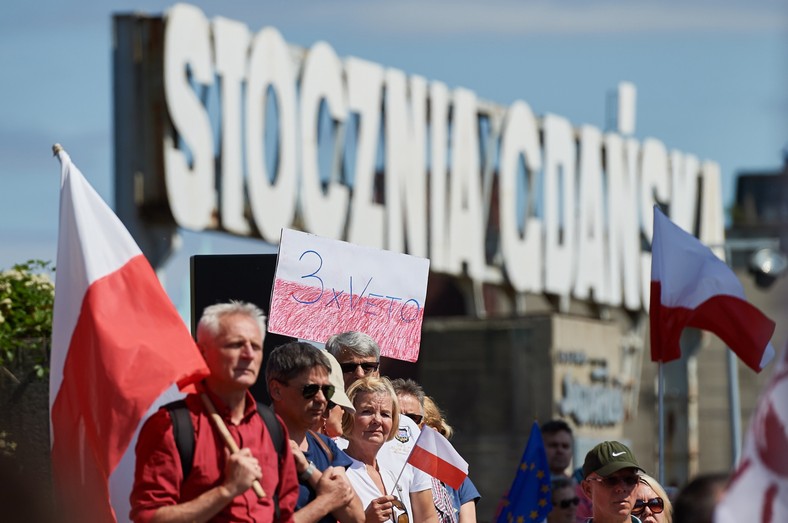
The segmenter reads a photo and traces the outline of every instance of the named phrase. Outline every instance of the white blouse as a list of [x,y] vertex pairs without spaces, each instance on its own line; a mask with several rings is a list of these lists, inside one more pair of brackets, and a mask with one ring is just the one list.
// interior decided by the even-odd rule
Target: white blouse
[[[380,491],[367,471],[365,464],[351,457],[352,464],[346,471],[346,475],[352,486],[359,497],[365,510],[373,500],[387,494],[392,494],[404,504],[409,515],[410,521],[414,521],[410,498],[410,492],[419,492],[425,489],[412,483],[408,484],[406,480],[408,475],[403,474],[395,491],[395,482],[399,471],[384,470],[378,462],[379,470],[386,490],[385,494]],[[410,464],[406,464],[406,469],[413,468]],[[413,477],[412,471],[409,477]]]

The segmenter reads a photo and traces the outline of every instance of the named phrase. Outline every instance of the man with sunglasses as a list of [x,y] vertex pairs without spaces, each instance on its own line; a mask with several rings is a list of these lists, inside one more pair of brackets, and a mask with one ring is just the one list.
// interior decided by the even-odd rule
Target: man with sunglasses
[[[384,444],[376,456],[380,466],[386,470],[404,470],[397,485],[395,496],[404,503],[409,514],[413,513],[409,493],[429,499],[429,503],[432,504],[432,484],[431,477],[415,467],[404,467],[420,432],[418,425],[407,416],[399,416],[399,425],[394,438]],[[357,380],[367,376],[380,377],[380,347],[372,337],[359,331],[349,331],[331,336],[326,342],[325,349],[336,358],[342,370],[346,390]],[[437,523],[437,512],[429,521]]]
[[329,402],[336,392],[344,395],[344,391],[336,391],[329,378],[331,366],[327,356],[320,350],[309,343],[291,342],[274,349],[269,356],[265,371],[267,387],[276,413],[281,417],[288,431],[299,477],[299,494],[294,519],[296,523],[330,523],[338,521],[342,523],[360,523],[364,521],[364,512],[359,499],[345,476],[345,469],[352,463],[349,457],[339,449],[331,438],[310,430],[320,423]]
[[[240,450],[230,454],[213,423],[199,394],[187,395],[180,410],[187,422],[178,426],[182,431],[190,421],[193,434],[190,464],[181,459],[181,431],[176,438],[172,413],[165,407],[151,416],[141,430],[136,448],[135,480],[131,496],[131,520],[137,522],[190,522],[194,521],[243,522],[291,522],[298,494],[298,482],[290,448],[286,448],[280,461],[274,442],[249,390],[256,381],[262,363],[265,316],[258,307],[250,303],[232,301],[206,307],[197,327],[197,344],[211,373],[201,385],[201,390],[214,406]],[[259,498],[251,488],[255,479],[259,481],[266,495]]]
[[556,476],[551,479],[551,483],[552,503],[553,507],[547,518],[547,523],[575,523],[577,508],[580,501],[576,491],[574,481],[569,477]]
[[606,441],[597,445],[587,453],[583,467],[584,478],[581,484],[582,491],[592,502],[593,517],[587,521],[595,523],[612,523],[641,522],[636,516],[630,515],[636,503],[636,490],[639,480],[639,472],[644,472],[628,447],[618,441]]
[[357,331],[349,331],[331,336],[327,341],[325,347],[338,361],[342,370],[346,390],[357,380],[367,376],[379,377],[380,355],[380,348],[373,338],[364,333]]

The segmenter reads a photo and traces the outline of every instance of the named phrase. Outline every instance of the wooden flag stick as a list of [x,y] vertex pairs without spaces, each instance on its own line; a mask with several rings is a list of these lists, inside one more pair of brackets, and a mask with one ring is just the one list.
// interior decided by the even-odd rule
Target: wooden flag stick
[[[240,450],[226,426],[220,415],[219,415],[210,399],[205,393],[201,393],[200,395],[204,405],[205,406],[214,425],[220,433],[226,446],[232,454]],[[255,479],[252,484],[252,488],[258,497],[263,499],[266,495],[259,481]]]

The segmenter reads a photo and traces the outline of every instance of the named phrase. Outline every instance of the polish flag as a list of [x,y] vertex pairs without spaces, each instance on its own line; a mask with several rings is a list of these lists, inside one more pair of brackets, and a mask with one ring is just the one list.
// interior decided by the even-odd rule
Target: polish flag
[[686,326],[713,332],[729,346],[745,364],[757,372],[763,369],[775,353],[770,341],[776,324],[747,302],[741,284],[729,266],[696,238],[673,223],[655,205],[654,210],[654,229],[652,245],[652,262],[650,308],[651,361],[667,362],[680,357],[679,335]]
[[208,370],[186,326],[162,288],[153,270],[122,223],[71,162],[69,155],[60,148],[61,181],[59,229],[50,375],[51,453],[53,476],[59,498],[74,517],[83,516],[85,520],[109,522],[118,520],[110,503],[109,478],[129,445],[144,415],[155,399],[173,384],[184,387],[207,376]]
[[445,437],[432,428],[425,425],[422,429],[408,460],[411,465],[421,470],[455,489],[459,489],[462,483],[468,475],[468,464],[457,452]]

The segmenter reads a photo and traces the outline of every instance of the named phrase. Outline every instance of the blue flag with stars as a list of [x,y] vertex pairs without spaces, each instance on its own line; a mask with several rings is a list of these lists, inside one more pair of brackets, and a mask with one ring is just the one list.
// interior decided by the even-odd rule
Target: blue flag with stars
[[500,505],[496,523],[518,523],[539,522],[543,521],[552,509],[550,475],[545,448],[538,423],[534,422],[527,444],[513,482],[508,492],[504,497]]

